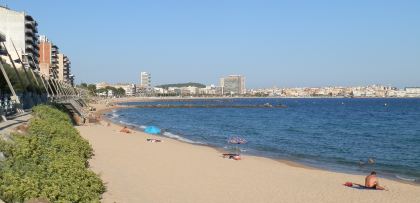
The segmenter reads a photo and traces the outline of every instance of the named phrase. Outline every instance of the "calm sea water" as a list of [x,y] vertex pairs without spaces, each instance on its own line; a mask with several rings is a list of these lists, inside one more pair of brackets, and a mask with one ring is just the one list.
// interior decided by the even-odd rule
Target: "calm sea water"
[[[284,104],[289,108],[175,108],[155,109],[133,108],[115,110],[107,115],[111,118],[122,123],[140,128],[151,125],[155,125],[165,130],[164,136],[170,137],[188,142],[208,145],[229,150],[234,148],[227,143],[227,138],[231,136],[241,136],[249,142],[241,146],[242,153],[280,159],[286,159],[325,169],[355,173],[365,173],[371,170],[376,170],[382,175],[410,181],[420,182],[420,99],[236,99],[216,100],[179,101],[175,102],[127,103],[129,105],[161,104],[224,105],[258,105],[269,103],[273,105]],[[369,158],[373,159],[376,163],[368,163]]]

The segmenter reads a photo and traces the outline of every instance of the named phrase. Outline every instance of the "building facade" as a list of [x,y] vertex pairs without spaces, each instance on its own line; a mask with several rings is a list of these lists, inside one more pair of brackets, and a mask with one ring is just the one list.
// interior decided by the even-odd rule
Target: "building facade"
[[70,74],[71,66],[70,68],[71,63],[69,59],[66,55],[62,54],[57,54],[58,63],[57,64],[57,70],[58,78],[59,80],[69,84],[72,84],[72,80],[71,76],[73,76]]
[[[12,10],[6,7],[0,6],[0,30],[5,36],[6,40],[5,45],[9,53],[14,61],[18,61],[19,58],[23,60],[23,63],[16,63],[17,66],[21,68],[23,64],[31,65],[29,66],[35,70],[36,66],[33,61],[37,62],[39,56],[37,28],[38,24],[33,18],[33,17],[24,12],[20,12]],[[1,56],[9,63],[11,63],[7,56]],[[18,53],[16,53],[15,48],[16,48]]]
[[151,88],[151,74],[147,72],[141,72],[140,77],[140,87],[143,88]]
[[246,93],[245,84],[245,77],[240,75],[231,75],[220,79],[220,85],[222,88],[222,94],[225,95],[242,95]]
[[58,55],[59,51],[57,46],[52,43],[47,37],[42,35],[39,39],[39,65],[41,74],[48,78],[52,77],[53,78],[58,78]]
[[420,97],[420,87],[406,87],[405,90],[406,97]]

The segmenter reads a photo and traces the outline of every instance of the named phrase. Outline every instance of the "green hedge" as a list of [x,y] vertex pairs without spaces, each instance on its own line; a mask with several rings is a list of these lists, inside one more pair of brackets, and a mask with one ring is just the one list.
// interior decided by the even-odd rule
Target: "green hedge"
[[88,161],[93,155],[92,149],[88,142],[81,137],[78,132],[72,125],[71,121],[68,115],[51,106],[41,105],[33,108],[33,119],[31,119],[27,135],[14,134],[12,142],[0,142],[0,151],[4,152],[6,157],[5,161],[0,162],[0,199],[7,202],[21,202],[35,198],[45,198],[52,202],[99,202],[101,195],[105,190],[102,180],[94,173],[88,169]]

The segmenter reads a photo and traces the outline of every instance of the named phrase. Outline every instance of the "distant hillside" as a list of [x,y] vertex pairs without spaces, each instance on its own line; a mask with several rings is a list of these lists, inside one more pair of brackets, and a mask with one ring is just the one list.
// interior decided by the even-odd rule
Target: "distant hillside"
[[207,86],[199,83],[190,82],[188,83],[183,83],[171,84],[167,84],[156,86],[157,87],[161,88],[168,89],[168,87],[186,87],[191,86],[201,88],[203,88]]

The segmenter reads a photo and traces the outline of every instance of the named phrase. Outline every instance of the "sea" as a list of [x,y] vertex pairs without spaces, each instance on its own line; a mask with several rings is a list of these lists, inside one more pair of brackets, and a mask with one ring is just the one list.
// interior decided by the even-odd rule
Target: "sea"
[[[357,174],[365,174],[373,170],[377,171],[380,176],[420,184],[420,98],[273,98],[241,99],[201,99],[122,103],[134,108],[127,108],[117,109],[106,114],[108,118],[116,122],[143,130],[148,126],[155,126],[163,130],[162,136],[194,144],[205,145],[233,152],[239,151],[244,154],[267,157],[273,159],[293,161],[308,166],[327,170]],[[247,141],[243,144],[231,144],[227,141],[233,137],[240,137]],[[139,108],[146,105],[173,107],[177,108]],[[284,108],[266,108],[270,105]],[[250,106],[255,108],[240,108],[240,106]],[[187,105],[189,108],[178,108]]]

